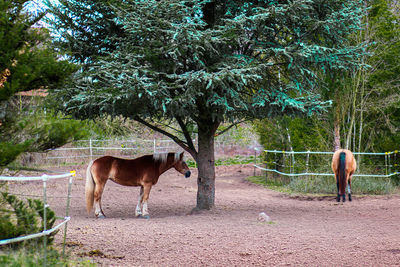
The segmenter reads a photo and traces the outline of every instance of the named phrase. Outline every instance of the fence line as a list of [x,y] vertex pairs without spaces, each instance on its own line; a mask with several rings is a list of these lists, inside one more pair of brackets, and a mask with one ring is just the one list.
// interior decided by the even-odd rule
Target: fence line
[[[132,139],[128,140],[112,139],[106,139],[102,140],[96,139],[86,139],[74,141],[64,147],[47,150],[46,153],[26,153],[20,160],[22,165],[26,166],[35,165],[52,166],[62,164],[83,164],[87,161],[89,161],[101,156],[107,155],[119,157],[136,157],[145,154],[150,154],[175,151],[182,151],[184,150],[171,139]],[[237,153],[245,155],[253,155],[254,151],[254,147],[259,147],[258,143],[254,142],[250,143],[238,143],[220,140],[216,140],[215,145],[215,151],[216,157],[228,154]],[[197,144],[197,140],[195,138],[192,143]]]
[[[334,176],[334,173],[316,173],[308,171],[309,165],[309,155],[313,154],[322,155],[333,155],[334,152],[307,151],[295,151],[273,150],[262,150],[255,148],[256,153],[259,152],[263,152],[277,154],[289,154],[289,167],[290,173],[280,171],[276,169],[266,168],[262,167],[257,164],[257,157],[255,158],[254,167],[261,170],[268,172],[274,172],[278,174],[291,177],[302,176]],[[396,164],[391,165],[390,156],[391,155],[397,156],[395,155],[400,151],[396,150],[395,151],[385,152],[377,152],[379,153],[371,152],[353,152],[354,155],[368,155],[385,156],[385,164],[385,168],[386,174],[354,174],[353,177],[368,177],[387,178],[395,175],[399,175],[400,172],[391,172],[391,167],[396,167],[400,165]],[[306,171],[301,173],[294,173],[295,161],[294,155],[298,155],[299,154],[307,154],[305,165]],[[281,165],[277,162],[263,162],[266,163],[275,163],[275,166],[278,165],[285,168],[285,165]]]
[[[306,175],[313,176],[333,176],[336,174],[330,173],[307,173],[309,172],[303,173],[287,173],[281,172],[277,170],[273,169],[269,169],[261,167],[255,164],[253,166],[261,170],[266,171],[273,172],[286,176],[294,177],[297,176],[308,176]],[[353,177],[377,177],[387,178],[396,175],[400,174],[399,172],[395,172],[387,175],[383,175],[365,174],[353,174]]]
[[[67,228],[67,224],[70,219],[69,214],[71,190],[73,179],[75,175],[75,171],[71,171],[71,172],[63,174],[57,175],[49,175],[45,174],[41,176],[17,177],[0,176],[0,181],[43,181],[43,208],[44,206],[43,215],[43,231],[41,232],[9,239],[0,240],[0,245],[4,245],[22,241],[40,237],[44,237],[43,241],[44,253],[44,260],[43,265],[46,266],[47,264],[47,236],[49,235],[64,225],[63,250],[62,255],[65,255],[66,236]],[[47,225],[47,210],[46,210],[49,206],[47,203],[47,181],[54,179],[67,178],[69,177],[68,190],[66,208],[66,212],[64,217],[57,217],[57,219],[63,219],[63,221],[54,227],[50,229],[46,229]]]
[[58,175],[49,175],[45,174],[41,176],[30,176],[18,177],[0,176],[0,180],[7,181],[45,181],[43,182],[53,179],[57,179],[64,178],[68,177],[75,176],[75,171],[70,171],[72,172]]
[[[333,152],[328,152],[310,151],[293,151],[275,150],[261,150],[265,152],[288,154],[329,154],[333,155],[335,153]],[[385,152],[351,152],[355,155],[389,155],[396,154],[400,151],[396,150],[395,151]],[[260,151],[260,150],[256,148],[255,150]]]
[[59,224],[51,229],[47,230],[43,230],[42,232],[28,235],[23,236],[9,239],[0,240],[0,245],[4,245],[22,241],[36,238],[49,235],[53,232],[55,231],[63,225],[67,223],[70,219],[70,217],[64,217],[64,221]]
[[[126,140],[106,139],[102,140],[94,139],[90,139],[86,140],[78,140],[75,142],[88,142],[88,146],[76,147],[68,147],[52,149],[46,152],[59,151],[71,151],[76,150],[80,151],[84,150],[90,153],[85,155],[81,155],[67,156],[70,158],[83,158],[87,157],[91,159],[96,156],[102,156],[94,154],[94,151],[103,150],[114,150],[125,151],[144,150],[155,153],[163,152],[167,149],[178,147],[178,146],[173,140],[165,139],[160,139],[144,140],[140,139],[136,140]],[[97,142],[117,142],[122,143],[120,146],[97,146],[93,144]],[[67,157],[59,156],[51,157],[51,156],[47,159],[62,159]],[[123,143],[134,143],[139,144],[132,147],[127,146]],[[160,146],[161,143],[167,144],[171,142],[172,146]],[[148,143],[148,145],[141,146],[140,142]],[[194,139],[193,142],[197,142]]]

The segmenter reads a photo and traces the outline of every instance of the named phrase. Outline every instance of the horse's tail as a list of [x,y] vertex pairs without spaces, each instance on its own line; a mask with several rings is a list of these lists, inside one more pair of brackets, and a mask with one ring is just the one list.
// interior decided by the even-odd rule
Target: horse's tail
[[345,194],[346,182],[347,184],[346,177],[346,154],[345,152],[341,152],[339,156],[339,165],[338,169],[339,173],[339,186],[341,193],[341,194]]
[[86,203],[86,207],[88,214],[92,210],[94,201],[94,193],[95,185],[91,171],[91,167],[92,167],[94,161],[91,161],[88,166],[87,169],[86,176],[85,193]]

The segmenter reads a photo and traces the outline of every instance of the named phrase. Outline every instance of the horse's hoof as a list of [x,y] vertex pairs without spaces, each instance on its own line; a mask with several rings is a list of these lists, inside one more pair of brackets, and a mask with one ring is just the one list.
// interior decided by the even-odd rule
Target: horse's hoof
[[144,215],[142,216],[141,217],[141,218],[146,219],[150,219],[150,216],[148,215]]
[[348,199],[351,203],[352,199],[352,198],[350,194]]
[[97,218],[100,219],[104,219],[107,218],[103,215],[98,215]]

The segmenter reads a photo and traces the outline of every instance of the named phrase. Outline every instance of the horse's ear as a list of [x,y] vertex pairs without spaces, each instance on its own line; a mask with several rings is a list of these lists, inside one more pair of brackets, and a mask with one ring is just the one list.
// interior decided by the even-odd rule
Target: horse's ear
[[181,162],[183,159],[184,152],[181,152],[180,157]]

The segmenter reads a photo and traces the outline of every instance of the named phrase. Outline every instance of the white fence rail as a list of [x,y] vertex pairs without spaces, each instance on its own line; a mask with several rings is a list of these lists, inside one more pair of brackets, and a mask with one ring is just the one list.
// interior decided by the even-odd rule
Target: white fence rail
[[[146,154],[151,154],[164,152],[183,151],[173,140],[167,139],[147,139],[121,140],[115,139],[103,140],[89,139],[75,141],[63,147],[46,151],[46,153],[34,153],[24,155],[21,159],[21,165],[26,166],[53,166],[65,164],[76,165],[85,164],[91,160],[101,156],[108,155],[132,158]],[[229,142],[225,140],[215,140],[215,148],[216,158],[221,158],[227,156],[232,156],[236,155],[247,156],[254,155],[254,148],[259,146],[257,142],[253,141],[249,144],[243,144],[239,142]],[[193,143],[196,145],[197,141],[193,139]]]
[[[70,203],[72,182],[75,175],[75,171],[70,171],[72,172],[56,175],[51,175],[45,174],[41,176],[19,177],[0,176],[0,181],[43,181],[43,202],[44,208],[43,213],[43,231],[38,233],[34,233],[27,235],[8,239],[0,240],[0,245],[5,245],[26,240],[42,237],[43,235],[44,259],[44,265],[46,265],[47,253],[47,236],[49,235],[64,225],[63,250],[63,256],[65,252],[65,247],[67,228],[67,224],[70,219],[69,214]],[[49,206],[47,203],[47,182],[54,179],[61,179],[64,178],[69,178],[67,198],[65,216],[63,217],[57,217],[58,219],[62,219],[63,221],[57,225],[50,229],[46,229],[47,225],[47,209]]]

